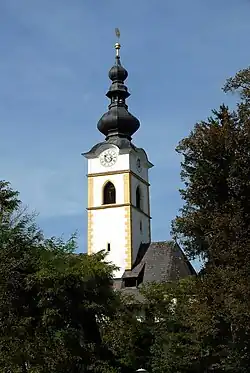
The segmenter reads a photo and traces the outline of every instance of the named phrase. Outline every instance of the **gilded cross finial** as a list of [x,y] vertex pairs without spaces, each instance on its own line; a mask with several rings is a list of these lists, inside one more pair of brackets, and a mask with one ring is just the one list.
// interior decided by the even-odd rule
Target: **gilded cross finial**
[[117,41],[115,45],[116,53],[116,57],[119,57],[119,51],[121,47],[120,42],[119,44],[120,34],[119,28],[115,28],[115,32],[117,39]]

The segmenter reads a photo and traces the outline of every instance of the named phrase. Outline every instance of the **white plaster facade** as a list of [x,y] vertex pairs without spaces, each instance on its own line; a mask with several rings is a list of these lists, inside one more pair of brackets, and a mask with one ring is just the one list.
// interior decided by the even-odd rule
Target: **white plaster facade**
[[[88,158],[88,178],[91,178],[89,185],[88,211],[92,213],[88,215],[89,223],[88,253],[95,253],[101,250],[107,250],[107,259],[120,269],[113,275],[117,278],[120,278],[124,272],[134,261],[141,243],[147,243],[151,241],[150,224],[149,187],[148,180],[148,169],[153,166],[148,160],[145,152],[141,149],[121,151],[114,145],[104,144],[98,151],[95,157]],[[109,167],[105,167],[100,163],[99,156],[103,151],[111,147],[116,149],[119,154],[116,163]],[[112,182],[115,187],[116,193],[116,200],[115,204],[107,205],[103,205],[103,188],[108,181]],[[140,209],[136,207],[136,188],[140,187],[141,199]],[[128,248],[131,252],[132,263],[127,262]],[[141,159],[141,167],[139,171],[136,165],[138,157]],[[128,247],[128,233],[130,236],[130,247]],[[128,216],[128,208],[130,212]]]
[[120,278],[126,268],[126,254],[125,249],[126,245],[125,226],[125,207],[121,207],[117,208],[111,208],[96,210],[93,211],[92,223],[93,225],[93,236],[91,246],[91,251],[95,253],[101,250],[108,250],[108,244],[110,244],[110,250],[107,254],[107,260],[111,262],[117,266],[119,270],[115,272],[115,277]]

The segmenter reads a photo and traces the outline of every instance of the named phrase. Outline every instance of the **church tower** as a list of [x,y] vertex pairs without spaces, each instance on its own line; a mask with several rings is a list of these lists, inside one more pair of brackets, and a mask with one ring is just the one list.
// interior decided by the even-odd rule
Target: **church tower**
[[115,65],[109,70],[109,77],[112,83],[106,95],[111,101],[107,111],[98,122],[97,128],[105,137],[104,141],[93,146],[91,150],[83,154],[87,158],[88,162],[88,254],[95,253],[104,249],[107,253],[107,259],[119,268],[115,273],[115,278],[121,278],[125,272],[132,269],[141,246],[145,244],[149,245],[151,241],[149,182],[148,171],[153,165],[149,162],[146,152],[141,148],[137,148],[132,142],[132,135],[140,128],[140,122],[128,110],[126,100],[130,95],[124,83],[128,76],[126,69],[121,65],[120,56],[120,44],[116,43],[115,47],[116,51]]

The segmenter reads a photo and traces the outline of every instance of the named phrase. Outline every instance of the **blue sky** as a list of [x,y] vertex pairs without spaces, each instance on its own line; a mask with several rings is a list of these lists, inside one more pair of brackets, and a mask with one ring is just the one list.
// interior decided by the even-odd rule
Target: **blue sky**
[[0,178],[10,181],[14,189],[20,190],[22,201],[32,210],[39,212],[38,222],[47,234],[68,237],[70,233],[79,230],[79,251],[86,251],[86,240],[87,162],[80,154],[103,139],[95,127],[101,115],[106,111],[108,99],[104,96],[109,86],[108,71],[114,61],[114,28],[119,27],[121,32],[122,62],[129,72],[128,85],[131,95],[128,101],[130,111],[141,120],[141,128],[134,137],[134,142],[137,146],[144,147],[155,166],[151,171],[151,201],[153,240],[164,240],[170,237],[170,223],[177,213],[182,203],[179,196],[180,178],[180,158],[174,151],[179,140],[188,135],[194,124],[210,115],[211,109],[216,108],[223,102],[233,105],[235,98],[226,96],[221,90],[224,81],[238,70],[249,65],[250,5],[249,0],[123,0],[0,0],[0,121],[1,135],[0,158]]

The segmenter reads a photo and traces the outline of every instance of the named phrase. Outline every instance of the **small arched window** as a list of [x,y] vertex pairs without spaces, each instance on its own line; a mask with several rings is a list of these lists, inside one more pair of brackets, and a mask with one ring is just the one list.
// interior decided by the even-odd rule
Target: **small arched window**
[[136,190],[136,207],[139,209],[141,209],[141,193],[139,185]]
[[103,196],[103,204],[112,204],[116,203],[116,192],[115,187],[112,182],[107,182],[105,186],[104,185]]

